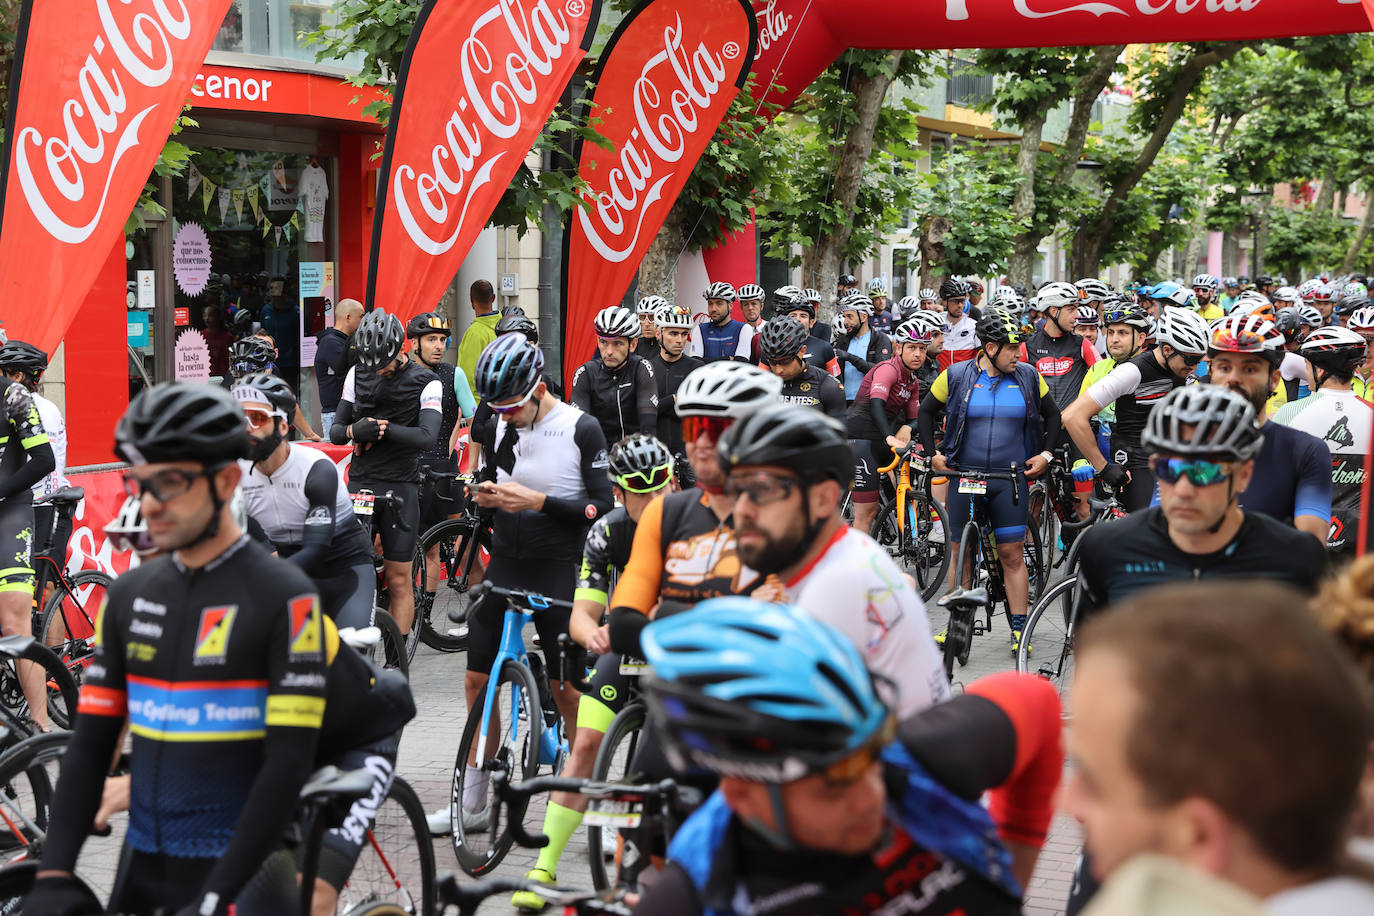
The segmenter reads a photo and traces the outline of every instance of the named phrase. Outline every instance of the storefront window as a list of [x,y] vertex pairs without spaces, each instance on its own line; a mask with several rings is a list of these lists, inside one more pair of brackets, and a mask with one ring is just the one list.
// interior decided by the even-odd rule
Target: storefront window
[[126,313],[129,361],[129,394],[130,400],[145,387],[157,381],[155,317],[156,295],[156,268],[158,261],[159,227],[154,224],[139,229],[126,237]]
[[[315,62],[318,47],[305,44],[304,36],[320,28],[334,25],[338,19],[334,11],[336,0],[234,0],[211,49],[223,51]],[[337,66],[356,68],[361,65],[361,55],[333,62]]]

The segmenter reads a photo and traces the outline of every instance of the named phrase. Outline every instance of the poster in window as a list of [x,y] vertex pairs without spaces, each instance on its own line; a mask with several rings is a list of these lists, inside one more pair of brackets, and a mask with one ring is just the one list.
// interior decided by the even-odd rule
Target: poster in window
[[335,300],[335,262],[301,262],[299,266],[299,281],[301,336],[301,366],[313,366],[317,342],[316,335],[333,324],[333,308]]

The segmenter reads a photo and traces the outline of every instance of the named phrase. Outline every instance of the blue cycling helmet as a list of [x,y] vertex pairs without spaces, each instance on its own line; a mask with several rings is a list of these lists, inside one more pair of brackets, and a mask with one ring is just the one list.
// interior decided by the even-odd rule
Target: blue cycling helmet
[[482,351],[475,369],[475,388],[479,397],[487,401],[500,401],[526,395],[541,381],[544,362],[543,353],[522,334],[511,333],[499,336]]
[[682,769],[689,762],[718,773],[768,783],[789,783],[850,755],[891,725],[891,705],[878,695],[879,680],[867,670],[861,652],[843,635],[799,608],[740,597],[725,597],[701,602],[690,612],[650,623],[641,636],[644,655],[654,674],[645,688],[649,710],[668,740],[665,748],[671,763]]

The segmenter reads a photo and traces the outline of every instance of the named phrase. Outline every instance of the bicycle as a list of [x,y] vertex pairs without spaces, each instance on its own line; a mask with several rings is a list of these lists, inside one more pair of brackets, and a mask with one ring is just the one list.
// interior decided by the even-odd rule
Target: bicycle
[[[416,605],[416,620],[420,627],[419,637],[426,645],[443,652],[453,652],[465,649],[467,644],[466,613],[470,605],[468,593],[476,567],[479,580],[482,572],[477,563],[479,549],[489,546],[487,527],[465,501],[463,515],[436,523],[421,536],[418,555],[425,568],[416,580],[426,585],[429,571],[429,555],[437,549],[438,581],[434,597],[430,597],[426,589],[422,589]],[[426,469],[424,473],[433,480],[436,493],[442,496],[444,488],[469,483],[462,475]],[[459,618],[451,619],[456,612]]]
[[501,876],[487,878],[464,886],[450,873],[440,878],[436,889],[442,913],[452,906],[457,906],[459,916],[474,916],[483,902],[492,897],[520,891],[530,891],[540,896],[554,907],[554,911],[577,916],[631,916],[632,909],[624,900],[625,890],[591,892],[566,890],[528,880]]
[[1048,571],[1058,569],[1064,562],[1074,537],[1088,524],[1078,518],[1072,465],[1073,461],[1071,448],[1061,445],[1054,450],[1054,457],[1043,476],[1030,484],[1028,500],[1030,518],[1039,524],[1045,557],[1044,567]]
[[[980,587],[986,591],[986,599],[976,605],[984,611],[985,621],[979,622],[976,612],[956,621],[953,607],[943,646],[946,670],[952,676],[952,658],[962,666],[967,664],[973,637],[991,631],[994,606],[1002,605],[1009,630],[1013,621],[1003,573],[992,528],[988,520],[985,497],[987,481],[1004,480],[1012,483],[1011,491],[1013,505],[1020,505],[1020,488],[1015,484],[1024,472],[1012,464],[1007,472],[962,471],[951,468],[949,472],[951,479],[957,478],[960,492],[970,495],[970,518],[963,527],[956,561],[961,583],[967,578],[969,583],[963,590],[966,596]],[[1022,549],[1028,577],[1028,602],[1033,605],[1044,583],[1044,569],[1041,563],[1041,545],[1038,527],[1029,523]],[[1023,634],[1020,645],[1029,645]]]
[[[379,552],[374,552],[373,561],[376,578],[374,621],[383,632],[383,646],[387,667],[403,668],[408,672],[409,664],[413,661],[419,642],[419,629],[412,624],[409,634],[402,634],[398,624],[388,610],[390,597],[385,574],[384,560]],[[369,488],[360,488],[351,494],[355,513],[363,527],[370,544],[374,538],[374,514],[378,501],[395,509],[394,518],[403,518],[403,497],[389,490],[379,495]],[[420,583],[415,589],[417,609],[423,590],[424,577],[423,556],[417,543],[417,566],[413,566],[412,576]]]
[[[910,571],[924,600],[930,600],[943,585],[949,566],[948,521],[944,507],[931,494],[932,475],[927,465],[911,453],[915,445],[910,444],[896,451],[892,463],[877,472],[882,475],[884,497],[870,531],[871,537],[886,549],[899,564]],[[885,476],[896,469],[897,475],[896,487],[892,489]],[[913,462],[919,481],[913,485]]]
[[468,760],[477,759],[481,770],[489,773],[518,766],[522,780],[535,777],[543,765],[557,773],[568,753],[569,741],[559,730],[566,727],[556,709],[541,661],[526,652],[521,631],[537,612],[555,607],[571,609],[572,603],[521,590],[501,588],[485,581],[468,592],[474,605],[490,594],[505,599],[506,604],[498,652],[490,669],[488,682],[477,697],[467,717],[456,758],[450,804],[452,843],[458,862],[466,873],[476,878],[496,868],[504,858],[521,826],[510,822],[501,825],[499,806],[492,804],[486,845],[479,845],[463,828],[462,803]]

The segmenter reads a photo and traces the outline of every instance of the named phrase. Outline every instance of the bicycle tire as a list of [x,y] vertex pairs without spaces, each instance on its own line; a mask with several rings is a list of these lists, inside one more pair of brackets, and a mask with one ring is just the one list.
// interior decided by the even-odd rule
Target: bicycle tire
[[374,609],[373,625],[381,631],[382,636],[377,646],[373,647],[369,654],[370,659],[381,667],[397,669],[408,678],[409,674],[409,657],[405,650],[405,638],[401,633],[399,627],[394,618],[389,612],[379,607]]
[[1045,589],[1046,573],[1048,567],[1044,562],[1044,550],[1039,527],[1032,524],[1027,526],[1027,537],[1023,551],[1028,577],[1028,608],[1033,607],[1039,596]]
[[[94,653],[95,624],[101,604],[113,581],[112,577],[100,570],[81,570],[58,582],[39,615],[34,634],[61,659],[73,676],[79,689],[84,679],[84,672]],[[56,638],[53,632],[54,624],[60,628]]]
[[15,745],[0,756],[0,835],[0,858],[7,864],[17,861],[37,858],[47,831],[56,784],[56,774],[46,771],[47,762],[60,760],[70,740],[71,732],[52,732],[33,736]]
[[[1073,637],[1077,626],[1072,613],[1076,578],[1067,578],[1052,585],[1036,604],[1026,621],[1016,655],[1016,670],[1021,673],[1035,674],[1053,683],[1060,696],[1062,709],[1067,718],[1067,700],[1073,677]],[[1035,654],[1033,640],[1039,641],[1039,665],[1032,669],[1032,658]]]
[[[37,664],[44,669],[47,699],[47,710],[53,725],[65,729],[70,728],[76,714],[79,692],[73,675],[54,652],[36,640],[20,654],[19,658]],[[14,660],[4,659],[10,667],[10,674],[17,680],[17,670],[12,667]]]
[[[614,718],[608,727],[595,759],[591,778],[595,781],[612,782],[626,778],[638,744],[638,739],[645,722],[646,708],[642,701],[635,700],[628,703]],[[594,888],[599,891],[607,889],[613,885],[607,873],[602,852],[602,828],[598,826],[587,826],[586,831],[588,861]],[[621,744],[628,744],[622,752]]]
[[[432,841],[428,829],[423,805],[412,787],[397,775],[377,812],[376,819],[348,881],[341,892],[339,905],[345,913],[368,914],[401,913],[410,916],[434,916],[437,910],[436,866]],[[411,856],[417,856],[414,863],[418,874],[403,883],[399,876],[402,869],[411,865]],[[359,899],[355,902],[350,898],[356,895]]]
[[[471,841],[463,828],[461,812],[467,762],[478,741],[481,712],[487,690],[498,690],[498,698],[493,708],[496,721],[488,740],[498,739],[498,746],[493,756],[505,758],[513,783],[538,775],[540,750],[538,736],[543,723],[537,684],[532,673],[526,666],[512,659],[505,659],[494,686],[490,681],[477,696],[467,718],[457,754],[451,786],[450,815],[453,849],[460,866],[470,876],[479,877],[492,871],[500,864],[512,845],[513,837],[508,824],[502,826],[500,822],[503,811],[489,796],[490,818],[486,836],[490,841],[483,847]],[[524,717],[524,727],[516,726],[517,738],[510,742],[510,719],[511,715]],[[510,696],[510,703],[504,711],[501,707],[501,696]],[[510,690],[501,689],[510,684]]]
[[[946,671],[949,677],[953,678],[953,662],[957,660],[961,666],[967,664],[971,650],[975,612],[969,615],[968,627],[965,631],[962,626],[956,628],[955,613],[951,610],[947,626],[944,647]],[[979,557],[970,553],[981,541],[981,533],[976,522],[970,519],[965,525],[962,532],[957,560],[958,580],[962,584],[963,570],[971,564],[970,588],[977,587],[979,579],[980,567]]]
[[453,625],[447,615],[453,609],[467,610],[469,603],[466,599],[468,584],[465,579],[460,583],[457,577],[460,565],[465,566],[464,557],[477,532],[476,524],[472,519],[461,518],[441,521],[426,532],[419,541],[419,549],[425,554],[438,543],[440,550],[440,566],[441,576],[433,601],[425,597],[421,605],[417,605],[417,619],[420,624],[419,638],[428,646],[442,652],[454,652],[464,650],[467,645],[466,629],[459,634],[449,632]]
[[410,629],[405,635],[403,642],[408,667],[413,661],[419,645],[422,627],[419,616],[420,611],[426,602],[426,592],[425,588],[427,563],[421,541],[417,538],[414,558],[412,562],[412,617]]
[[[913,492],[907,503],[908,519],[904,531],[897,526],[896,501],[888,500],[881,504],[869,533],[902,568],[908,571],[915,581],[924,601],[930,601],[944,585],[950,562],[947,517],[939,502]],[[936,524],[940,525],[946,541],[942,542],[930,540]],[[929,517],[932,512],[937,517],[933,520]]]

